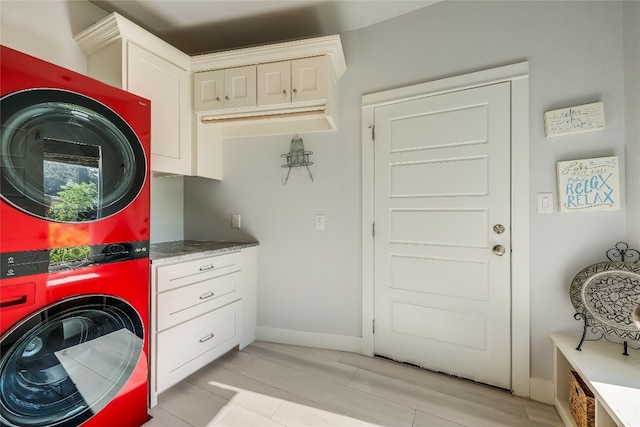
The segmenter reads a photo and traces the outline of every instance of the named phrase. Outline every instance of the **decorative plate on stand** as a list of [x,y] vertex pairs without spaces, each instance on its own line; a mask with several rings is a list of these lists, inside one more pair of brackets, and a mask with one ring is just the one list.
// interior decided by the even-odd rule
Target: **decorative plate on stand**
[[634,322],[633,312],[640,306],[640,265],[629,262],[600,262],[592,265],[584,269],[574,278],[570,287],[570,299],[576,311],[576,316],[580,315],[584,316],[585,326],[608,337],[621,342],[631,342],[640,343],[640,331]]

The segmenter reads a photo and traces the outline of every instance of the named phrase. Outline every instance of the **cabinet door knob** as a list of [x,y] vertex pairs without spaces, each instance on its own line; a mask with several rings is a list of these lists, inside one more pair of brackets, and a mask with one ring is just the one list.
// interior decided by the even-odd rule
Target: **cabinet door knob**
[[221,101],[221,99],[218,95],[218,97],[216,97],[216,101],[219,102]]
[[225,99],[227,100],[231,99],[227,96],[225,96]]
[[294,94],[297,94],[297,89],[294,88],[293,91]]
[[282,91],[283,95],[284,95],[288,94],[287,93],[286,89],[283,89],[283,93]]

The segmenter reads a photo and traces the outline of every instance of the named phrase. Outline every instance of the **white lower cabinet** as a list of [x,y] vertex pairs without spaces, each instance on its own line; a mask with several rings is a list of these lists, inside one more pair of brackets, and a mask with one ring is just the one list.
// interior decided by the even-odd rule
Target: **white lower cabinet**
[[574,420],[571,411],[569,381],[569,372],[575,370],[594,395],[595,411],[593,423],[594,427],[636,427],[640,425],[640,350],[629,349],[628,355],[623,355],[623,344],[611,344],[605,338],[598,341],[584,341],[581,352],[576,349],[580,339],[576,337],[554,332],[551,336],[554,345],[553,352],[553,362],[555,397],[555,406],[566,427],[578,427],[578,423]]
[[170,263],[152,262],[151,338],[150,353],[150,408],[156,405],[158,395],[196,371],[235,347],[243,348],[255,339],[256,247],[250,247],[239,251],[213,256],[197,256],[192,260]]
[[160,393],[239,344],[238,334],[239,310],[240,300],[202,315],[157,335],[157,392]]

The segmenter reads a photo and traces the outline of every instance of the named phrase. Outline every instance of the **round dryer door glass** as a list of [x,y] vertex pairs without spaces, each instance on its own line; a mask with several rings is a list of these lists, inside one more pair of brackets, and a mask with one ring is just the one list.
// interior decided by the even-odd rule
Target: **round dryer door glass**
[[32,89],[8,94],[0,99],[1,133],[0,165],[1,171],[0,190],[3,198],[17,208],[37,217],[53,221],[73,223],[98,220],[112,215],[122,210],[136,198],[143,186],[146,176],[146,159],[139,139],[129,125],[117,114],[105,105],[78,93],[49,89]]
[[104,296],[88,296],[63,301],[41,312],[35,313],[5,335],[0,344],[2,352],[0,363],[0,424],[11,426],[78,426],[105,407],[125,385],[133,372],[143,352],[143,328],[141,318],[130,305],[116,298]]

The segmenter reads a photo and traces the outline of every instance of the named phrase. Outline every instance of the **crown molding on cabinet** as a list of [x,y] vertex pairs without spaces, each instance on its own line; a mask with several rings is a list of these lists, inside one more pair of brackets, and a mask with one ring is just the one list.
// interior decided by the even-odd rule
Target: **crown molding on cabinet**
[[339,35],[334,35],[270,44],[219,52],[190,56],[166,42],[119,14],[114,12],[97,23],[77,34],[74,38],[86,55],[90,55],[103,48],[117,39],[124,39],[140,45],[156,54],[161,54],[164,58],[189,71],[196,72],[230,68],[261,63],[275,62],[299,58],[325,55],[329,56],[334,78],[338,80],[346,70],[346,64]]
[[196,72],[230,68],[249,65],[282,61],[300,58],[327,55],[330,59],[334,78],[338,80],[346,70],[346,64],[339,35],[326,36],[285,42],[207,54],[197,55],[191,58],[192,71]]
[[131,21],[114,12],[97,23],[77,34],[74,38],[83,51],[88,56],[104,48],[111,43],[117,40],[127,40],[145,48],[153,53],[162,57],[187,71],[190,71],[190,56],[137,25]]

